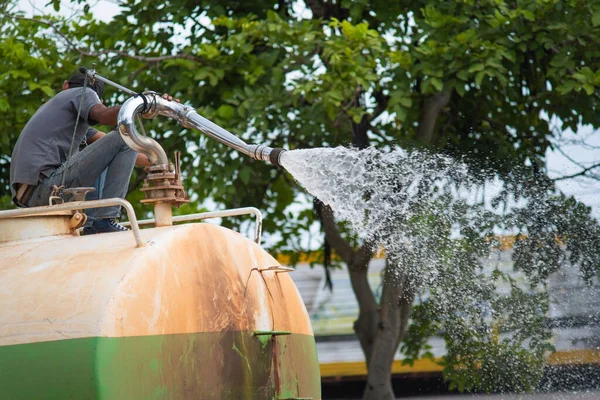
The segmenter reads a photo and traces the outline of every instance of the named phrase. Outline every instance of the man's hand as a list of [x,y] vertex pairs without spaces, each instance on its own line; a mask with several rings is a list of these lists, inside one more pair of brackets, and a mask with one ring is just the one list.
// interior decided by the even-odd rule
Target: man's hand
[[[162,96],[162,98],[167,100],[169,101],[173,101],[173,97],[168,94],[169,93],[164,93]],[[175,102],[180,103],[180,100],[178,99],[174,99]]]
[[[140,114],[143,118],[148,119],[152,119],[157,115],[155,107],[152,106],[152,102],[155,100],[151,100],[146,112]],[[173,97],[167,93],[162,94],[162,96],[156,93],[152,92],[150,93],[146,93],[148,94],[152,94],[156,96],[161,96],[163,100],[164,99],[168,101],[176,101],[174,102],[180,103],[180,99],[173,99]]]

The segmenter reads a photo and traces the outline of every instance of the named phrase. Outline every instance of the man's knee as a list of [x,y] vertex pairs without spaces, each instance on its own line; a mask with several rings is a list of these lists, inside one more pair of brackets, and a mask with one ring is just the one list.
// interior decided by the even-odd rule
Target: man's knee
[[121,152],[136,152],[128,146],[123,139],[121,135],[118,131],[110,131],[112,132],[108,133],[104,139],[108,139],[114,142],[116,147],[118,147],[120,153]]

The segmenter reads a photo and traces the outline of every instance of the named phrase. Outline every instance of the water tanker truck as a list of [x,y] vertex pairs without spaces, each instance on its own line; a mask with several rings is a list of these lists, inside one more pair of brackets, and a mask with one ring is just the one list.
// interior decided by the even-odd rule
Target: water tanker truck
[[[257,209],[247,208],[172,217],[172,207],[187,201],[181,182],[178,156],[171,165],[159,143],[137,133],[134,120],[142,112],[146,118],[164,114],[179,121],[184,126],[199,129],[212,137],[252,157],[277,164],[282,150],[260,145],[249,145],[196,113],[194,109],[147,92],[128,99],[120,110],[118,129],[128,146],[147,155],[151,163],[143,190],[146,196],[143,202],[154,206],[155,219],[138,221],[130,203],[122,199],[85,200],[86,188],[66,188],[51,198],[47,206],[0,211],[0,399],[320,399],[319,367],[310,319],[289,272],[260,246],[261,216]],[[85,209],[121,205],[127,213],[131,231],[87,236],[78,235],[85,218]],[[253,240],[228,229],[199,221],[206,218],[248,214],[257,218]],[[88,78],[112,82],[87,69]]]

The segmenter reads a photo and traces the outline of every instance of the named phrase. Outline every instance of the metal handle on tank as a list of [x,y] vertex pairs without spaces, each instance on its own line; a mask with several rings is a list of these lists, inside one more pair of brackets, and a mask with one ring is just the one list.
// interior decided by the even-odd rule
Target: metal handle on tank
[[[254,215],[256,218],[255,232],[254,241],[259,245],[261,241],[262,225],[262,215],[258,209],[254,207],[245,207],[243,208],[229,209],[220,211],[208,212],[192,214],[175,216],[172,219],[173,222],[189,222],[213,218],[217,218],[233,216],[250,215]],[[139,226],[151,225],[155,225],[155,219],[147,219],[138,221]],[[128,223],[123,223],[122,226],[128,226]]]
[[43,214],[58,211],[70,211],[93,208],[104,208],[118,205],[122,207],[126,210],[131,227],[136,243],[136,247],[144,247],[144,242],[142,241],[139,227],[135,212],[131,204],[126,200],[119,198],[106,199],[89,201],[70,202],[56,205],[16,209],[3,211],[0,211],[0,219],[6,219]]

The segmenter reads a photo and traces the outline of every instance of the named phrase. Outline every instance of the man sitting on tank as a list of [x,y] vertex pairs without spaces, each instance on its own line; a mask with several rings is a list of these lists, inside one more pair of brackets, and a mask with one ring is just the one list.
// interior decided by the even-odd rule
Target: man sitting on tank
[[[116,126],[120,106],[105,107],[102,100],[104,85],[102,81],[85,82],[85,74],[78,72],[62,84],[62,91],[40,107],[28,122],[20,134],[12,153],[10,171],[10,186],[14,203],[20,207],[31,207],[48,205],[54,187],[92,187],[104,171],[103,179],[99,180],[102,185],[98,188],[99,198],[125,198],[134,165],[149,166],[146,155],[139,154],[127,146],[118,132],[114,131],[107,134],[90,126],[100,124],[112,127]],[[119,206],[85,210],[91,225],[84,227],[84,234],[91,234],[128,230],[117,222],[121,212]],[[171,96],[166,93],[163,97],[172,100]],[[81,142],[84,147],[79,151]]]

